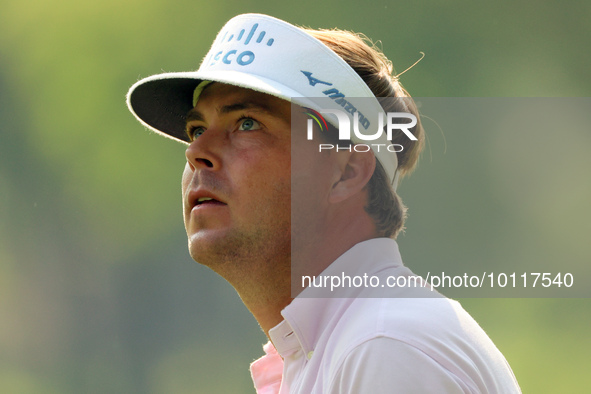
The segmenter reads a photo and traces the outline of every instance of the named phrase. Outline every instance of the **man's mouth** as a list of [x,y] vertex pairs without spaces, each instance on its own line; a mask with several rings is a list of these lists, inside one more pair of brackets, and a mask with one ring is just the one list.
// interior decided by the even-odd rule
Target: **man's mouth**
[[226,205],[226,204],[213,198],[209,197],[202,197],[198,198],[194,205],[194,207],[204,206],[211,205]]
[[203,189],[196,189],[190,191],[187,196],[185,202],[188,209],[187,213],[194,209],[201,209],[211,207],[210,208],[227,206],[228,204],[218,199],[219,196],[207,190]]

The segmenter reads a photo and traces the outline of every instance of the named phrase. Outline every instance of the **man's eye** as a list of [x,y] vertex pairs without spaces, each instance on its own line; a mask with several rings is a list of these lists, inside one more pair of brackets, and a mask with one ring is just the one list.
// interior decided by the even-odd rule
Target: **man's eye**
[[260,129],[260,123],[255,120],[251,118],[245,118],[241,121],[240,125],[239,130],[242,130],[247,131]]
[[203,127],[192,127],[188,132],[190,139],[193,140],[195,139],[205,132],[205,128]]

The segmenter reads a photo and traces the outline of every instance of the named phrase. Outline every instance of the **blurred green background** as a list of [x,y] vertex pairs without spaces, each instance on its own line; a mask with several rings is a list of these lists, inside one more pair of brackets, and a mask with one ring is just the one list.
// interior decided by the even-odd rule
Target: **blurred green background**
[[[425,52],[427,57],[401,79],[413,96],[471,97],[590,96],[590,1],[487,2],[300,1],[294,2],[141,0],[89,2],[66,0],[3,0],[0,20],[0,393],[253,393],[247,365],[261,355],[264,336],[229,284],[188,258],[180,207],[180,175],[185,162],[183,146],[146,132],[127,111],[124,100],[127,88],[140,78],[161,72],[195,70],[221,26],[232,16],[246,12],[262,12],[309,27],[340,27],[362,32],[377,41],[400,73]],[[399,189],[411,212],[406,233],[398,239],[406,264],[420,272],[421,262],[439,260],[444,268],[457,261],[472,262],[481,269],[500,263],[524,262],[533,268],[540,261],[558,271],[575,266],[588,275],[591,185],[589,180],[591,137],[589,130],[570,131],[566,150],[561,131],[538,139],[535,133],[508,130],[501,137],[474,132],[469,138],[444,129],[446,143],[437,127],[426,124],[430,142],[417,171]],[[507,357],[525,393],[586,393],[589,389],[591,306],[589,299],[543,299],[467,299],[461,301]]]

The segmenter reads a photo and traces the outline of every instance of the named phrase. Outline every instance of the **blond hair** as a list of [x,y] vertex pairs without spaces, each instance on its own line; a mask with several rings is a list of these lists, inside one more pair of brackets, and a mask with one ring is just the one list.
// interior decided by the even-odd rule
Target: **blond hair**
[[[417,141],[410,141],[402,131],[393,132],[391,143],[402,145],[404,149],[397,153],[398,169],[401,178],[411,173],[416,166],[420,154],[424,145],[424,132],[416,105],[408,93],[402,86],[397,77],[392,75],[394,69],[391,62],[365,35],[341,30],[324,30],[302,29],[325,44],[351,66],[364,81],[376,97],[383,97],[400,98],[396,100],[386,100],[380,101],[385,112],[409,112],[417,117],[417,124],[411,132],[417,137]],[[389,179],[380,163],[376,161],[376,168],[372,177],[367,185],[368,191],[368,202],[365,208],[368,213],[373,218],[379,233],[386,237],[395,238],[404,227],[407,214],[407,209],[400,198],[393,189]]]

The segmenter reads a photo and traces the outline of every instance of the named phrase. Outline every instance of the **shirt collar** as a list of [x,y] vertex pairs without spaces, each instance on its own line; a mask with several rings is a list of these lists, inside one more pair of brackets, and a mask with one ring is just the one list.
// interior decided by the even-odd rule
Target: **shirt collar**
[[[331,320],[340,317],[354,299],[356,295],[349,289],[345,292],[330,294],[328,289],[308,287],[281,312],[285,320],[269,331],[269,335],[279,354],[284,358],[289,356],[300,348],[309,357],[312,353],[320,336],[325,328],[331,326]],[[387,268],[396,268],[403,265],[396,241],[388,238],[376,238],[356,244],[350,249],[338,258],[319,275],[322,276],[340,276],[344,273],[349,276],[373,275]],[[357,288],[358,293],[365,289]]]

